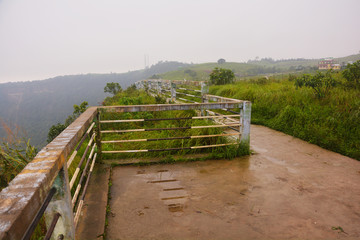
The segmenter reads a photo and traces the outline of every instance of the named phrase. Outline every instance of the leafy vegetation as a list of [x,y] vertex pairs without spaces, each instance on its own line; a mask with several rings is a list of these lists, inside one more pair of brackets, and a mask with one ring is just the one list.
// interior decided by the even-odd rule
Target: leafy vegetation
[[[325,73],[321,72],[317,72],[315,75],[305,74],[295,79],[295,86],[300,88],[304,86],[309,87],[313,89],[317,98],[323,98],[328,95],[330,89],[336,85],[336,81],[333,77],[331,70],[330,70]],[[292,80],[290,75],[289,78],[290,82]]]
[[[208,135],[221,134],[224,129],[216,128],[206,128],[202,129],[183,129],[154,131],[115,133],[102,134],[102,141],[141,139],[160,139],[154,141],[108,143],[102,145],[102,150],[106,151],[123,150],[152,149],[161,149],[184,148],[183,150],[177,150],[177,154],[182,155],[189,153],[211,153],[213,157],[230,158],[237,156],[248,154],[248,152],[244,151],[244,147],[224,146],[226,147],[199,149],[186,149],[192,146],[210,145],[228,143],[228,139],[224,137],[217,137],[186,139],[160,140],[166,138],[172,138],[199,135]],[[205,126],[214,124],[210,121],[200,119],[196,120],[182,119],[184,120],[170,120],[154,121],[136,122],[114,123],[101,124],[102,130],[116,130],[139,129],[178,128],[198,125]],[[166,100],[159,96],[154,97],[150,95],[145,91],[140,91],[131,87],[113,97],[109,97],[104,101],[104,105],[118,105],[149,104],[164,103]],[[186,111],[173,111],[151,112],[122,113],[106,112],[102,113],[101,119],[106,120],[125,119],[150,119],[159,118],[163,119],[174,118],[183,118],[195,116],[198,114],[195,110],[188,110]],[[118,159],[133,158],[166,157],[170,156],[170,151],[154,151],[143,153],[127,153],[103,154],[103,159]]]
[[219,68],[215,67],[213,70],[210,74],[210,82],[211,84],[220,85],[229,84],[234,82],[235,76],[233,71],[229,69]]
[[347,86],[354,88],[360,89],[360,60],[352,64],[348,64],[346,68],[342,73],[347,82]]
[[29,162],[34,158],[37,152],[36,148],[30,145],[29,141],[24,140],[23,138],[19,136],[19,131],[12,131],[9,126],[2,122],[2,126],[7,130],[7,137],[1,140],[0,147],[0,190],[8,185],[8,184],[26,165]]
[[117,93],[122,91],[122,89],[119,83],[118,83],[110,82],[112,83],[107,83],[105,87],[104,88],[104,92],[106,92],[110,93],[114,95],[118,94]]
[[293,81],[270,79],[265,82],[260,84],[255,81],[243,81],[232,85],[214,86],[210,88],[210,93],[212,94],[240,99],[244,99],[252,101],[252,123],[264,125],[300,138],[323,147],[343,154],[356,159],[360,160],[360,93],[359,89],[351,88],[346,87],[346,80],[342,78],[342,73],[332,73],[331,76],[340,84],[337,86],[328,90],[328,94],[321,98],[315,97],[311,88],[296,88]]
[[88,104],[89,103],[85,101],[81,103],[80,106],[76,105],[73,106],[74,110],[72,115],[68,116],[64,124],[59,123],[50,127],[48,134],[48,138],[47,140],[49,144],[53,139],[54,139],[74,121],[87,109]]

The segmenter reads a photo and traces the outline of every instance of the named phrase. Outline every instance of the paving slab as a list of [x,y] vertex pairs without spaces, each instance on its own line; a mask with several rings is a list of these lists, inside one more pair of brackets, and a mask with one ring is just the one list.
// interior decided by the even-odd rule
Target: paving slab
[[360,162],[265,127],[253,125],[251,131],[251,147],[256,153],[250,156],[231,160],[219,160],[162,165],[113,167],[110,207],[111,213],[108,218],[107,239],[360,239]]

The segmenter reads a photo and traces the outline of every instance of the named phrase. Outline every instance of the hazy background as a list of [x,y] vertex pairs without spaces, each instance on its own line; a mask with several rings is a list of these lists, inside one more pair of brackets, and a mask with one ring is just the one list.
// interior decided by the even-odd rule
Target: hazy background
[[161,0],[134,0],[128,1],[108,0],[104,1],[92,0],[0,0],[0,82],[35,80],[67,74],[124,72],[144,68],[144,54],[148,55],[150,65],[162,60],[171,60],[191,63],[213,62],[221,58],[237,62],[260,57],[271,57],[275,59],[288,58],[303,58],[338,57],[358,53],[360,49],[360,0],[271,0],[183,0],[179,1]]

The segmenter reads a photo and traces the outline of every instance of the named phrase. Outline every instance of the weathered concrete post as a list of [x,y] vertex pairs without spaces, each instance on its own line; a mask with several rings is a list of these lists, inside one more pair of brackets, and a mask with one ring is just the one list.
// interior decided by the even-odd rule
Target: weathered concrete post
[[242,143],[246,144],[250,146],[250,133],[251,115],[251,102],[249,101],[245,101],[244,100],[242,109],[240,111],[240,135],[241,133],[240,139],[240,143]]
[[174,102],[176,101],[176,84],[172,82],[170,83],[171,87],[171,101]]
[[207,103],[208,101],[208,100],[205,96],[207,93],[208,95],[209,89],[209,88],[207,84],[205,84],[207,83],[203,81],[202,83],[201,81],[201,93],[202,103]]
[[150,90],[151,92],[151,88],[152,86],[151,81],[148,80],[147,83],[149,92]]
[[63,167],[59,172],[58,176],[55,179],[53,185],[56,189],[56,193],[53,197],[48,206],[44,214],[47,227],[48,229],[55,214],[58,213],[61,215],[56,225],[52,235],[52,239],[57,239],[63,235],[63,239],[75,239],[75,230],[74,221],[73,208],[71,199],[71,195],[69,187],[69,181],[67,167],[65,163]]
[[163,82],[159,81],[157,83],[157,91],[160,96],[162,92],[162,83]]

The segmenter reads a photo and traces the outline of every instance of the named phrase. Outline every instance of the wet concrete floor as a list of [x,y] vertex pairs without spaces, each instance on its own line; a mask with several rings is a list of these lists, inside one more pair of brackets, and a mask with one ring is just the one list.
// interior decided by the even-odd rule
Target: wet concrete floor
[[276,131],[260,126],[251,126],[251,148],[256,152],[252,156],[231,160],[219,160],[165,165],[117,167],[113,168],[110,206],[111,212],[108,218],[107,239],[360,239],[360,162],[329,151]]

